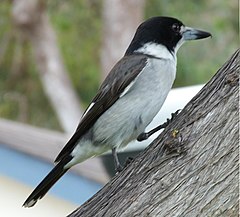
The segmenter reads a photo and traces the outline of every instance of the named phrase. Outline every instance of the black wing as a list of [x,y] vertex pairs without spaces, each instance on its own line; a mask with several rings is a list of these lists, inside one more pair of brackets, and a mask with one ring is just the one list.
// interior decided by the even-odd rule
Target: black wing
[[145,66],[147,62],[147,57],[144,55],[130,55],[132,56],[123,57],[114,67],[110,72],[100,87],[97,94],[92,101],[94,104],[83,116],[74,134],[56,158],[55,163],[60,161],[70,154],[76,145],[78,140],[89,130],[100,116],[113,105],[115,101],[119,98],[121,94],[130,83],[135,79]]

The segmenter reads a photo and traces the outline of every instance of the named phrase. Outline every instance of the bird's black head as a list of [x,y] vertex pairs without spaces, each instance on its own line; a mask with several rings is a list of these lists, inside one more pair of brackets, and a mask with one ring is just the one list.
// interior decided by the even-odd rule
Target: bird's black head
[[151,44],[157,45],[161,45],[165,47],[172,53],[176,52],[179,47],[181,46],[184,41],[189,40],[194,40],[208,37],[211,35],[210,33],[195,29],[185,26],[182,22],[177,19],[169,17],[154,17],[147,20],[140,25],[137,30],[131,43],[126,51],[125,55],[129,55],[140,50],[140,52],[144,53],[144,46]]

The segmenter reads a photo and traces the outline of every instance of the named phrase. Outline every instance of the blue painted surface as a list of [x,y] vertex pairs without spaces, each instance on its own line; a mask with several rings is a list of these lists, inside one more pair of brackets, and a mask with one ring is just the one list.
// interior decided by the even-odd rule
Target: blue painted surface
[[[34,188],[47,174],[53,167],[53,165],[43,161],[37,159],[28,155],[8,148],[0,144],[0,174],[4,175],[29,185]],[[53,187],[49,192],[57,196],[65,199],[77,204],[81,204],[91,197],[94,194],[102,187],[102,185],[93,181],[87,179],[70,172],[67,172]]]

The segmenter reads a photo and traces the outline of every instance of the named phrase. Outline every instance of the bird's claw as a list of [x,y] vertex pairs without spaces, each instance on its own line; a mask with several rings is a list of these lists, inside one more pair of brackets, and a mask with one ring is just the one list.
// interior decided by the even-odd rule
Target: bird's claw
[[170,120],[168,117],[166,121],[167,122],[165,122],[161,125],[160,125],[157,127],[148,132],[144,132],[140,134],[137,138],[137,142],[138,140],[139,142],[147,139],[153,134],[161,129],[163,129],[167,127],[176,117],[179,114],[180,110],[179,108],[176,112],[172,113],[171,112],[171,116]]

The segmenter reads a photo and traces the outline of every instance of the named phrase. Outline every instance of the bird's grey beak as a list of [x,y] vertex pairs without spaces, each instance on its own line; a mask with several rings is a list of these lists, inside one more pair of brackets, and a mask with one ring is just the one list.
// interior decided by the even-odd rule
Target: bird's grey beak
[[206,38],[212,36],[210,33],[200,30],[189,27],[183,27],[182,32],[183,39],[186,41],[189,40],[196,40]]

